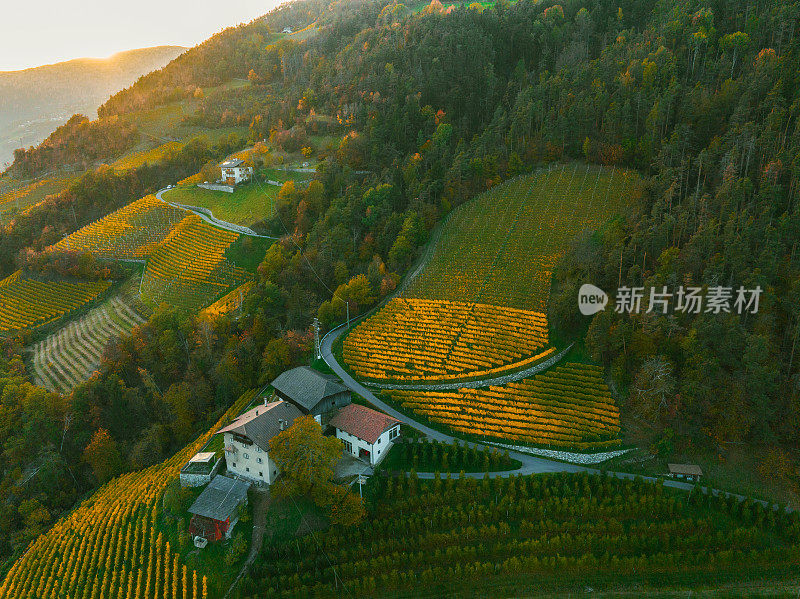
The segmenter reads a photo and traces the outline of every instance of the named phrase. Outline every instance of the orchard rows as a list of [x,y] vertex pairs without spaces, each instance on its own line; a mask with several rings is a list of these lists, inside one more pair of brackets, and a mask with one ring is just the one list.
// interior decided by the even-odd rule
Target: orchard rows
[[85,315],[55,332],[33,346],[34,383],[39,386],[54,391],[69,393],[75,386],[88,379],[99,364],[104,348],[113,337],[129,333],[133,327],[145,321],[140,315],[121,299],[115,296],[101,306],[93,309]]
[[[344,340],[343,359],[356,375],[380,383],[427,383],[487,379],[534,364],[552,355],[556,349],[549,345],[546,311],[553,269],[571,241],[583,231],[594,231],[621,210],[627,197],[634,193],[638,181],[632,172],[572,163],[507,181],[455,210],[446,225],[429,264],[403,294],[356,327]],[[389,395],[405,407],[457,432],[542,445],[588,449],[618,444],[619,414],[598,369],[570,364],[527,380],[487,389],[462,389],[451,392],[395,391]]]
[[110,287],[110,281],[83,281],[77,282],[55,281],[41,281],[24,277],[20,270],[0,281],[0,332],[17,330],[44,324],[68,313],[93,300]]
[[164,203],[150,194],[84,227],[52,246],[56,250],[90,252],[101,258],[126,259],[143,259],[151,253],[159,243],[163,241],[174,227],[184,219],[186,212]]
[[360,526],[349,528],[332,527],[322,533],[284,541],[264,549],[232,599],[416,596],[423,587],[427,596],[451,595],[454,587],[467,596],[512,596],[523,587],[537,595],[555,584],[580,589],[619,581],[623,575],[637,586],[697,584],[698,580],[748,581],[769,574],[793,576],[800,565],[800,519],[796,513],[773,512],[759,504],[707,496],[698,491],[688,495],[640,480],[626,480],[585,474],[551,474],[493,479],[453,478],[419,481],[413,475],[393,479],[373,476],[364,492],[373,508]]
[[435,300],[397,298],[393,300],[375,316],[362,323],[349,334],[344,343],[344,358],[359,376],[377,380],[445,380],[471,375],[490,376],[510,367],[520,367],[547,356],[555,350],[547,347],[548,337],[546,318],[541,313],[482,304]]
[[249,281],[244,283],[199,312],[201,316],[208,316],[212,317],[230,314],[241,307],[245,297],[253,287],[255,281]]

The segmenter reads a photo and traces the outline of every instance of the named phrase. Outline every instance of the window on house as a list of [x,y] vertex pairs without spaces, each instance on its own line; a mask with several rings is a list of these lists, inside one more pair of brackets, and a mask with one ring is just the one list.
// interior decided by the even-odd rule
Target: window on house
[[259,477],[262,477],[263,479],[263,472],[259,472]]
[[243,455],[244,459],[249,459],[249,455],[248,453],[244,453]]
[[247,467],[246,470],[246,472],[250,472],[249,467]]
[[381,442],[381,438],[378,438],[377,443],[378,444],[382,443]]
[[233,463],[232,465],[235,469],[236,467],[236,463]]
[[257,458],[257,462],[260,463],[262,463],[262,458]]

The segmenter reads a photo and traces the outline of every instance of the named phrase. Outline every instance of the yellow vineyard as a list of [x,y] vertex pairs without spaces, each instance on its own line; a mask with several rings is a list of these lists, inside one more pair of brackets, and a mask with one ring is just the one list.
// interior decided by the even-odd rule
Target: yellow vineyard
[[483,304],[435,300],[397,298],[391,301],[373,317],[362,323],[349,334],[344,343],[344,359],[358,375],[366,378],[400,380],[443,380],[471,375],[486,375],[535,362],[553,352],[553,347],[547,348],[548,338],[546,319],[542,313]]
[[473,389],[464,388],[450,391],[391,391],[390,396],[404,407],[426,417],[433,422],[443,424],[459,432],[517,442],[581,449],[597,449],[618,444],[619,427],[619,411],[603,379],[601,367],[573,363],[559,366],[537,376],[502,386]]
[[186,217],[186,212],[168,205],[151,195],[140,199],[84,227],[52,246],[56,250],[67,250],[93,253],[105,258],[128,259],[142,259],[151,253],[158,243],[164,240],[171,230]]
[[200,312],[200,316],[218,316],[228,314],[236,310],[241,306],[243,299],[252,288],[254,283],[253,281],[248,281],[227,294]]
[[[162,507],[160,500],[169,482],[177,477],[182,464],[204,446],[210,436],[210,432],[169,460],[145,470],[124,475],[108,483],[33,543],[23,556],[12,566],[0,588],[0,599],[112,598],[127,599],[144,599],[165,598],[200,599],[208,596],[206,577],[186,567],[182,557],[156,529],[156,519]],[[217,430],[229,416],[237,414],[253,397],[255,393],[248,393],[237,401],[212,431]]]
[[141,286],[142,296],[157,304],[162,302],[194,310],[208,305],[221,295],[251,279],[250,273],[230,263],[225,257],[225,251],[238,238],[238,234],[209,225],[193,214],[186,217],[167,237],[149,257]]
[[23,277],[22,272],[18,271],[0,282],[0,331],[11,331],[44,324],[66,314],[92,300],[109,288],[110,281],[67,282],[61,281],[40,281]]
[[574,238],[582,232],[595,230],[621,210],[626,199],[636,192],[638,181],[633,172],[572,163],[507,181],[455,209],[444,227],[429,263],[404,293],[402,302],[391,302],[347,336],[344,342],[344,360],[357,375],[380,381],[410,381],[463,380],[497,374],[534,363],[556,350],[548,346],[546,312],[553,268]]

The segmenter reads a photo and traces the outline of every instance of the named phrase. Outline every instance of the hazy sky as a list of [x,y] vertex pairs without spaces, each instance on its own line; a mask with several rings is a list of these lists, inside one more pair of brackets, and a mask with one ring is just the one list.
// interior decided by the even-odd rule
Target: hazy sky
[[17,0],[2,3],[0,10],[0,70],[15,70],[82,57],[105,57],[122,50],[161,45],[193,46],[226,27],[248,21],[267,12],[282,2],[282,0],[152,0],[80,0],[73,2],[62,0],[41,0],[28,2]]

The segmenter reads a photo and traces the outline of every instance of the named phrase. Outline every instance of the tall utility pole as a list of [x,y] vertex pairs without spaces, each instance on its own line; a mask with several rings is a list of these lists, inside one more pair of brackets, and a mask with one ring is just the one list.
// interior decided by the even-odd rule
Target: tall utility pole
[[316,359],[322,359],[321,352],[321,348],[319,332],[320,328],[320,324],[318,318],[315,317],[313,323],[314,333],[315,339]]

